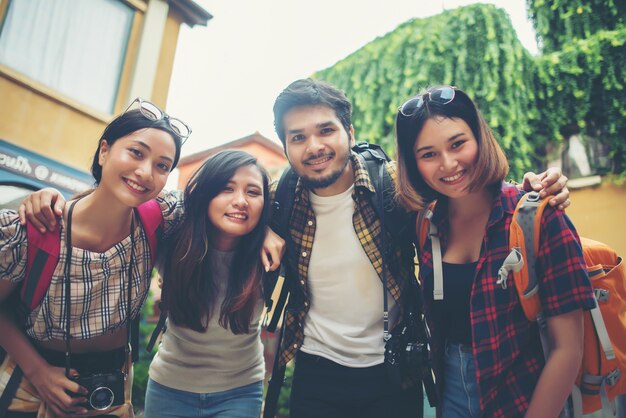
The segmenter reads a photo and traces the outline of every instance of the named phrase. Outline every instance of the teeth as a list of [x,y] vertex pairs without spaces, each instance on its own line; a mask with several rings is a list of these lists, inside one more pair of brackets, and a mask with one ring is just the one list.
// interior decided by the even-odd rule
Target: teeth
[[452,182],[459,179],[460,178],[464,175],[465,171],[462,171],[457,174],[453,176],[449,177],[446,177],[442,178],[443,181],[448,182]]
[[127,184],[134,190],[135,190],[139,192],[143,192],[147,190],[146,188],[136,183],[129,179],[126,179]]
[[310,165],[314,165],[321,164],[331,159],[329,158],[331,157],[326,157],[324,158],[315,160],[311,160],[307,161],[307,164]]
[[247,219],[247,215],[241,214],[227,214],[226,216],[233,218],[238,219],[244,220]]

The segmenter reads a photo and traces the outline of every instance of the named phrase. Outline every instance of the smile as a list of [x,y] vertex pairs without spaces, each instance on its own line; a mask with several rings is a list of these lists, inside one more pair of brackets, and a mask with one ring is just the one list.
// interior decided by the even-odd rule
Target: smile
[[454,175],[449,177],[443,177],[440,179],[444,182],[448,183],[452,183],[460,179],[466,174],[467,170],[463,170]]
[[305,162],[305,165],[312,166],[316,166],[321,165],[331,160],[333,156],[329,155],[325,155],[325,156],[318,158],[310,159]]
[[228,213],[230,214],[225,214],[225,216],[231,219],[240,221],[244,221],[248,219],[248,215],[244,213]]
[[124,178],[125,183],[134,191],[138,192],[139,193],[144,193],[148,191],[149,190],[145,187],[127,178]]

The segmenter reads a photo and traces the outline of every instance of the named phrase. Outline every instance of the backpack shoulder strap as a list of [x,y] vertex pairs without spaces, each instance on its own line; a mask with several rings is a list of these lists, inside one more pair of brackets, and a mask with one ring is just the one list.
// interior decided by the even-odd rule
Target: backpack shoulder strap
[[274,201],[272,205],[272,218],[271,225],[275,232],[285,239],[289,236],[289,221],[293,207],[295,196],[295,191],[297,184],[298,176],[292,168],[288,167],[283,172],[279,180],[275,194]]
[[163,215],[158,202],[154,199],[144,203],[137,207],[137,211],[142,224],[147,236],[152,263],[154,266],[156,259],[159,239],[162,237],[163,231]]
[[375,198],[371,199],[372,204],[376,212],[382,220],[383,216],[385,228],[391,235],[395,239],[401,240],[403,237],[408,239],[407,230],[409,224],[412,224],[411,218],[412,214],[404,210],[397,202],[395,198],[395,190],[393,186],[393,179],[385,165],[390,159],[380,145],[361,141],[356,143],[352,149],[366,166],[371,181],[377,194],[382,193],[382,208],[380,199]]
[[48,231],[42,233],[28,221],[26,226],[27,232],[27,253],[26,274],[20,292],[22,300],[28,309],[32,310],[40,304],[50,284],[55,269],[59,259],[60,249],[60,231]]
[[[163,233],[163,217],[161,209],[157,201],[153,199],[142,204],[137,207],[137,212],[147,237],[151,261],[153,266],[155,265],[158,253],[158,245]],[[146,352],[151,352],[158,336],[164,328],[167,315],[166,304],[161,302],[159,306],[161,310],[158,322],[146,347]],[[131,343],[134,362],[138,357],[138,340],[139,316],[132,323],[133,330],[136,332],[130,334],[135,337]]]
[[416,235],[417,248],[418,254],[424,246],[428,237],[430,221],[436,204],[436,201],[428,203],[430,204],[419,211],[416,220]]
[[510,254],[503,266],[502,276],[512,270],[515,285],[522,307],[527,318],[532,321],[536,320],[541,311],[538,290],[538,282],[536,270],[536,257],[538,252],[541,227],[541,221],[544,209],[548,203],[548,199],[541,200],[537,192],[531,192],[522,196],[515,209],[509,230],[509,248],[513,254],[518,252],[523,264],[516,268],[506,268],[506,264],[509,257],[514,258]]
[[[286,252],[291,253],[295,250],[289,229],[291,215],[295,198],[295,190],[297,185],[298,177],[294,170],[289,167],[283,171],[278,183],[272,207],[272,217],[270,225],[274,231],[284,239],[286,243]],[[283,258],[281,265],[280,271],[271,272],[263,275],[263,290],[266,307],[266,313],[263,322],[269,332],[275,332],[277,328],[284,309],[289,300],[291,279],[287,277],[289,269],[285,268],[286,258],[290,255],[286,254]],[[279,275],[284,276],[284,280],[280,280]],[[280,291],[275,291],[280,285]]]

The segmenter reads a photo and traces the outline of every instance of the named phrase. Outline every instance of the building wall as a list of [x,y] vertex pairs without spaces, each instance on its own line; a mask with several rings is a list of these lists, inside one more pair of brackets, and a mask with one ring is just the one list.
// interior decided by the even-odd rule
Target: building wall
[[597,187],[580,189],[571,191],[572,205],[565,211],[574,223],[579,235],[603,242],[616,250],[622,257],[626,256],[626,218],[623,214],[626,207],[626,184],[619,186],[605,182]]
[[[262,165],[269,171],[270,175],[273,179],[276,179],[288,163],[284,154],[279,154],[256,142],[250,142],[241,146],[233,147],[233,149],[238,149],[249,153],[257,157]],[[185,164],[178,165],[179,172],[178,189],[184,189],[190,177],[203,163],[207,159],[204,159]]]
[[[15,144],[80,169],[88,169],[99,138],[106,125],[115,115],[104,114],[96,111],[6,67],[0,65],[0,137]],[[182,17],[170,8],[167,18],[162,39],[155,79],[151,92],[143,97],[162,107],[166,104],[175,53]],[[135,99],[128,97],[132,80],[144,16],[145,2],[135,1],[131,3],[138,5],[133,22],[117,95],[114,114],[118,114],[125,110],[130,100]],[[0,18],[8,2],[0,0]]]

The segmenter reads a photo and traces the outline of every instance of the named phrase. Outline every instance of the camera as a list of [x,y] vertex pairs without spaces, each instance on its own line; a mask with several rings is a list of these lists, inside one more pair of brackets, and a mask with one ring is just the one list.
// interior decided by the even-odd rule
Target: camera
[[124,402],[124,391],[125,375],[120,371],[112,373],[94,374],[89,376],[72,378],[74,381],[88,390],[87,399],[87,403],[80,405],[92,410],[104,410],[112,406],[122,405]]
[[386,343],[384,359],[390,380],[395,385],[402,386],[406,379],[417,378],[422,375],[422,369],[428,365],[428,353],[426,344],[421,342],[409,342],[404,333],[399,335],[392,335]]

